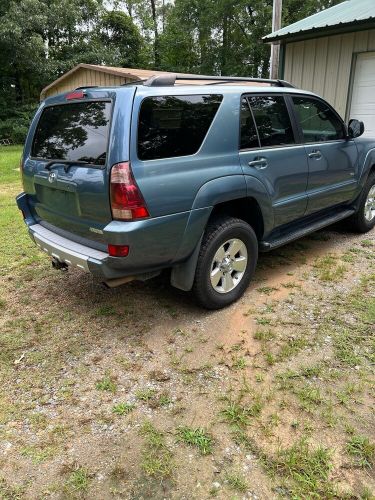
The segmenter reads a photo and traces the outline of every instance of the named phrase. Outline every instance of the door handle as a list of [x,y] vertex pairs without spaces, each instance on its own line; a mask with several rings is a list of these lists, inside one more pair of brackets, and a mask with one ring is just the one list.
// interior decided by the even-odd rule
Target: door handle
[[260,170],[261,169],[265,169],[268,165],[267,159],[264,157],[257,157],[253,159],[255,160],[249,162],[248,164],[250,167],[254,167]]
[[319,159],[323,156],[322,155],[320,150],[315,150],[311,151],[308,155],[310,159],[311,158]]

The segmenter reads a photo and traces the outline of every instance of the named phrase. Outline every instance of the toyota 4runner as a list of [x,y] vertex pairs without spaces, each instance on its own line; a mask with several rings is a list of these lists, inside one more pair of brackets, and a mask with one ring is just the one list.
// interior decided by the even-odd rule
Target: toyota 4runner
[[41,105],[32,122],[25,145],[21,165],[24,192],[16,198],[30,235],[36,244],[51,257],[55,267],[75,266],[94,275],[111,287],[136,279],[145,280],[170,267],[172,285],[185,291],[192,290],[201,305],[212,309],[224,307],[240,297],[250,282],[257,263],[258,251],[268,251],[345,218],[348,227],[363,233],[375,226],[375,139],[363,137],[364,123],[352,119],[347,127],[336,111],[324,100],[309,92],[296,89],[284,81],[221,77],[183,77],[162,75],[145,81],[114,88],[88,87],[48,98]]

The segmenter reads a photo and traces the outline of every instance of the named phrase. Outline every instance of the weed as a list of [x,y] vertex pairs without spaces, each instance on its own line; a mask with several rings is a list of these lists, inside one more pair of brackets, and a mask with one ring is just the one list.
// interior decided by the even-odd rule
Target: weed
[[220,413],[229,424],[235,427],[242,428],[248,425],[250,417],[257,417],[261,412],[263,405],[259,396],[255,396],[253,401],[251,404],[244,406],[241,402],[241,397],[237,398],[237,400],[226,399],[228,405]]
[[232,366],[232,368],[236,370],[240,370],[246,368],[247,364],[245,358],[241,357],[239,358],[234,358]]
[[231,489],[235,490],[239,492],[244,492],[248,489],[248,485],[244,476],[241,474],[237,472],[229,472],[225,475],[225,479]]
[[212,451],[213,440],[211,435],[203,428],[193,428],[185,426],[177,428],[177,434],[178,440],[183,442],[191,446],[197,447],[201,455],[205,455],[210,454]]
[[267,363],[269,366],[273,366],[276,362],[276,359],[273,353],[269,351],[265,351],[264,353],[265,359]]
[[45,461],[53,455],[55,450],[52,447],[48,446],[44,447],[34,446],[25,446],[21,451],[21,455],[28,457],[32,460],[33,463],[37,464],[41,463]]
[[164,434],[155,428],[152,423],[147,421],[142,426],[140,432],[145,438],[145,448],[142,453],[142,459],[141,466],[146,475],[157,478],[161,480],[172,475],[174,467],[173,457],[171,452],[165,442]]
[[314,267],[316,269],[318,278],[322,281],[327,281],[331,282],[340,280],[344,275],[347,269],[342,264],[338,264],[336,257],[329,255],[315,260]]
[[266,326],[264,325],[269,325],[271,322],[271,320],[267,318],[256,318],[256,323],[259,325]]
[[104,376],[101,380],[97,381],[96,385],[96,389],[102,391],[107,391],[115,393],[117,389],[117,386],[113,379],[109,376]]
[[306,385],[296,391],[297,396],[301,403],[303,409],[308,410],[312,410],[316,405],[320,405],[324,400],[323,396],[321,394],[319,388]]
[[129,414],[135,407],[135,405],[134,404],[126,403],[119,403],[115,405],[114,405],[112,409],[112,412],[120,416]]
[[102,316],[106,317],[116,315],[116,311],[112,305],[108,304],[103,304],[105,305],[102,305],[96,309],[95,314],[97,316]]
[[24,494],[25,490],[25,486],[24,485],[20,485],[12,486],[8,484],[4,478],[0,477],[0,498],[3,500],[21,500],[25,498]]
[[262,287],[260,287],[256,289],[259,293],[263,293],[267,295],[269,295],[273,292],[278,290],[278,288],[266,286]]
[[370,468],[373,464],[375,460],[375,444],[371,443],[366,436],[358,435],[353,435],[348,441],[346,445],[346,450],[348,454],[355,458],[357,464],[361,467],[365,468]]
[[262,329],[258,329],[255,333],[254,335],[254,339],[266,342],[274,339],[275,337],[275,333],[270,329],[265,329],[267,330]]
[[331,468],[330,450],[320,447],[314,450],[310,450],[308,444],[304,438],[289,448],[279,450],[274,464],[275,470],[285,476],[291,482],[290,495],[291,498],[328,498],[332,495],[333,488],[328,479]]
[[72,472],[70,474],[65,484],[65,490],[72,492],[83,492],[87,491],[89,484],[89,475],[86,469],[82,467],[78,467]]
[[141,401],[148,402],[155,396],[156,390],[151,388],[144,388],[146,389],[141,389],[136,391],[135,395],[138,400]]
[[361,241],[361,246],[364,247],[371,247],[373,246],[373,242],[371,240],[367,239]]

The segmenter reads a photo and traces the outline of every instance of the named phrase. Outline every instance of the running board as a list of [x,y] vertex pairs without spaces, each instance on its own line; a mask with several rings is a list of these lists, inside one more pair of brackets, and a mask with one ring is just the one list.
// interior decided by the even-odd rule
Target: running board
[[352,215],[355,213],[355,209],[347,209],[335,214],[324,218],[314,222],[306,226],[292,232],[284,236],[279,237],[268,241],[259,241],[259,250],[265,252],[269,251],[291,242],[332,224],[335,223]]

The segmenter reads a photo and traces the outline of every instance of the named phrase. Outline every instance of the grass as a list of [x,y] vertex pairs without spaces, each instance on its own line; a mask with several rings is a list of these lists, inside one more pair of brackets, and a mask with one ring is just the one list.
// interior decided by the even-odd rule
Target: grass
[[20,180],[19,163],[22,152],[22,146],[10,146],[4,147],[0,146],[0,208],[1,212],[0,223],[0,276],[5,275],[10,272],[19,272],[19,270],[28,267],[31,273],[30,265],[41,261],[46,258],[36,247],[29,237],[25,228],[21,213],[19,211],[15,201],[15,196],[21,192]]
[[225,480],[231,489],[232,489],[241,493],[245,493],[248,488],[248,484],[245,478],[241,473],[234,471],[230,472],[225,473]]
[[356,463],[361,467],[366,468],[371,468],[375,461],[375,444],[370,442],[366,436],[354,434],[348,441],[346,445],[346,450],[348,454],[354,458]]
[[96,389],[102,391],[106,391],[114,393],[117,391],[117,386],[115,382],[112,377],[108,376],[104,376],[103,378],[96,382]]
[[213,439],[211,435],[203,428],[193,428],[186,426],[182,426],[177,429],[177,434],[178,440],[185,443],[191,446],[196,447],[201,455],[207,455],[212,453]]
[[89,486],[89,474],[87,470],[83,467],[79,467],[75,469],[77,470],[72,471],[69,476],[65,484],[65,489],[68,494],[73,495],[76,493],[82,493],[86,492]]
[[112,412],[120,416],[127,415],[134,410],[135,406],[134,404],[126,403],[119,403],[115,405],[114,405],[112,409]]
[[346,267],[342,264],[338,263],[337,258],[332,255],[328,255],[321,258],[316,259],[314,265],[315,270],[316,268],[317,277],[322,281],[330,282],[337,281],[342,279],[346,271]]
[[274,470],[286,478],[290,491],[291,498],[330,498],[333,494],[333,488],[329,481],[329,474],[332,467],[330,450],[320,446],[315,449],[311,449],[305,439],[301,439],[292,446],[285,449],[280,449],[274,461],[273,466]]
[[146,475],[152,477],[162,480],[171,476],[174,469],[174,465],[173,456],[166,444],[164,434],[156,428],[150,421],[146,421],[142,426],[139,433],[144,437],[145,442],[145,446],[142,452],[141,467]]
[[135,394],[136,397],[139,401],[148,402],[155,396],[156,392],[156,390],[151,388],[144,388],[146,389],[141,389],[136,391]]

